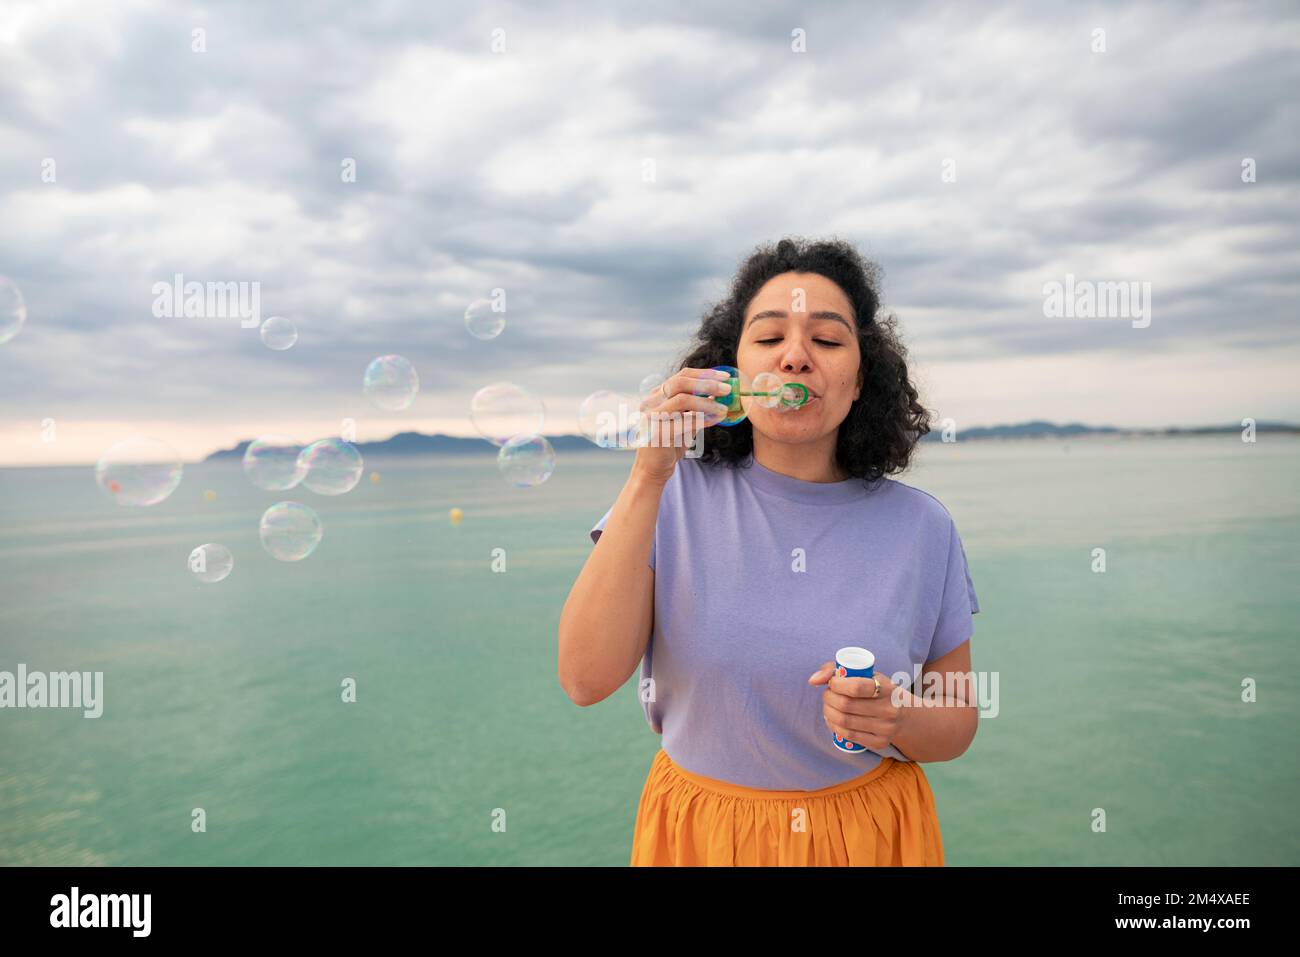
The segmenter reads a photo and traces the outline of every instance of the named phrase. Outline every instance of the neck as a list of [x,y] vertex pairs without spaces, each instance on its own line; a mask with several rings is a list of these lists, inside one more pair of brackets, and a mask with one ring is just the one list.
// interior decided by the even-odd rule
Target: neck
[[835,457],[836,433],[832,433],[823,441],[793,445],[770,441],[755,431],[753,435],[754,449],[754,460],[771,471],[808,482],[829,483],[843,481],[850,476],[838,467]]

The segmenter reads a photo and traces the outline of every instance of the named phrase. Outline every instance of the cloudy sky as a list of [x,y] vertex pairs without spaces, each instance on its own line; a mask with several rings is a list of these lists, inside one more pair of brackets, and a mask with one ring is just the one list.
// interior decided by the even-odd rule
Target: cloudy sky
[[[6,2],[0,6],[0,269],[24,294],[29,319],[0,352],[0,463],[83,462],[135,431],[167,439],[190,459],[256,434],[331,435],[350,417],[363,441],[410,429],[470,435],[469,398],[488,382],[513,381],[544,398],[550,433],[575,431],[578,402],[596,389],[631,391],[682,353],[707,303],[722,295],[737,264],[755,245],[793,234],[847,238],[884,269],[885,301],[899,316],[928,406],[961,427],[1039,419],[1139,426],[1298,419],[1300,228],[1300,12],[1295,5],[1044,5],[767,3],[607,5],[526,4]],[[154,286],[180,273],[186,281],[258,283],[261,315],[291,317],[300,334],[292,350],[272,351],[236,317],[154,316]],[[1150,283],[1150,321],[1045,317],[1043,286],[1071,274],[1077,281]],[[423,386],[406,412],[380,412],[361,396],[362,373],[373,357],[394,352],[412,360]],[[464,307],[498,287],[506,291],[506,331],[486,342],[465,331]]]

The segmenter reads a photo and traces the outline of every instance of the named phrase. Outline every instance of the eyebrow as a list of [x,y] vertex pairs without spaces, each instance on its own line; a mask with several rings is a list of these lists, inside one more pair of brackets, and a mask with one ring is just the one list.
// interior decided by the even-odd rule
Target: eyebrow
[[[820,311],[809,314],[811,320],[826,320],[837,321],[853,332],[853,328],[847,320],[838,313],[831,311]],[[754,315],[746,324],[746,328],[758,320],[771,318],[778,319],[788,318],[788,313],[782,310],[765,310]]]

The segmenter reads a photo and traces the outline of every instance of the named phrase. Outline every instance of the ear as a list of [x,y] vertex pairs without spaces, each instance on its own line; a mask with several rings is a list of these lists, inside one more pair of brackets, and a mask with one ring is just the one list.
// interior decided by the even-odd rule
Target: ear
[[861,368],[860,368],[857,379],[857,384],[854,395],[853,400],[856,401],[859,399],[865,379],[865,371]]

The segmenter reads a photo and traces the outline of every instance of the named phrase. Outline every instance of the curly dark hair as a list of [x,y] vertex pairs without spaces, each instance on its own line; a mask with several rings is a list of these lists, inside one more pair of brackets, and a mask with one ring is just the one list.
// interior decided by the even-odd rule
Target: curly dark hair
[[[745,311],[760,288],[773,277],[786,272],[818,273],[837,284],[853,306],[864,385],[838,430],[835,459],[842,470],[871,484],[883,476],[907,469],[916,443],[930,431],[930,413],[918,402],[918,392],[908,377],[906,350],[899,337],[894,313],[880,314],[880,267],[862,257],[852,245],[840,240],[809,241],[799,238],[784,238],[775,245],[760,245],[740,266],[726,298],[708,308],[687,354],[677,369],[735,365]],[[753,453],[753,426],[747,419],[731,427],[716,425],[707,428],[700,462],[736,466]]]

